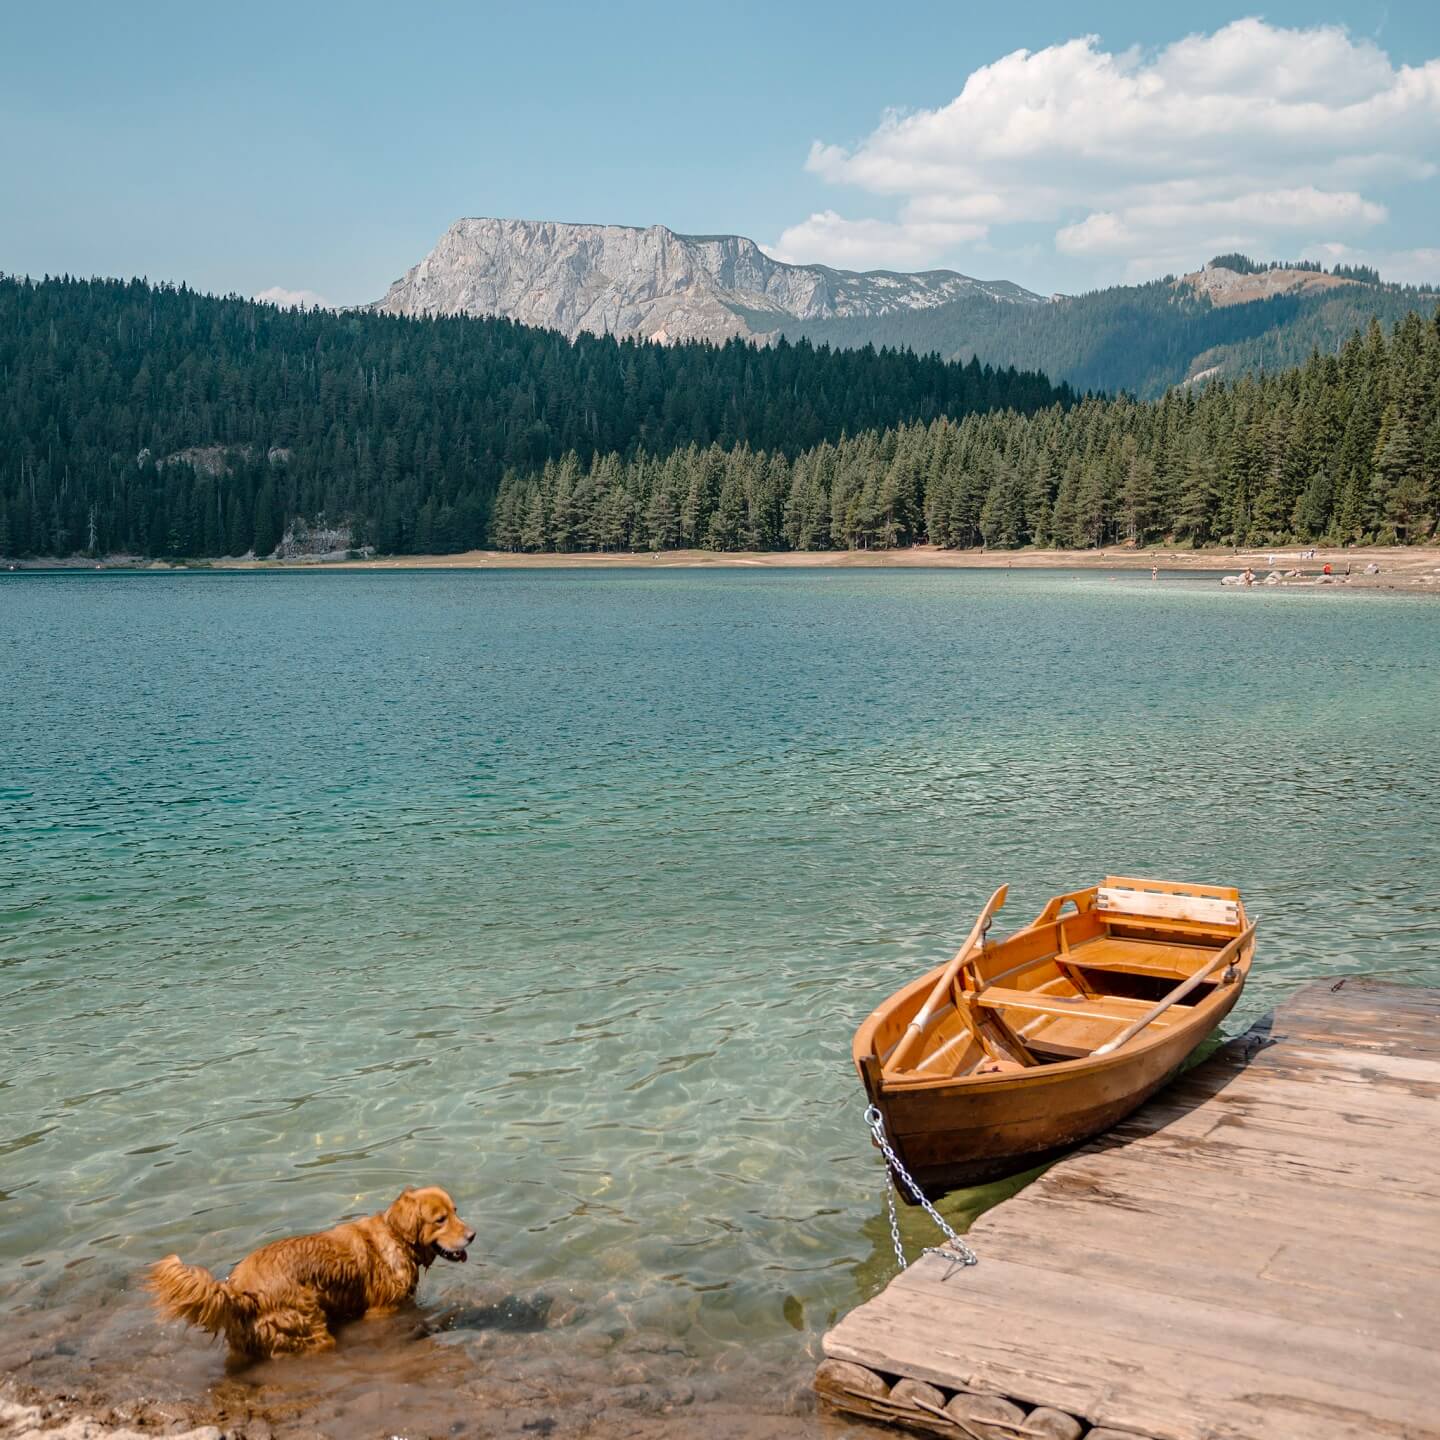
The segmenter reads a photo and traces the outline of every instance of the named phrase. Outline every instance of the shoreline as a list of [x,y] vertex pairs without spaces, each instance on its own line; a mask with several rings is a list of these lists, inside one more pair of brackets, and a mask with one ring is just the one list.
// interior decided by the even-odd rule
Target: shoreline
[[[1190,550],[1169,548],[1090,550],[950,550],[923,545],[883,551],[719,552],[692,549],[655,552],[514,552],[479,550],[439,555],[412,555],[350,559],[328,556],[279,560],[244,557],[170,562],[131,556],[49,558],[3,562],[10,571],[83,570],[164,573],[195,570],[260,572],[297,571],[377,571],[583,569],[917,569],[1146,571],[1154,567],[1164,574],[1225,575],[1253,569],[1257,588],[1272,569],[1302,574],[1272,582],[1272,586],[1345,586],[1362,589],[1440,591],[1440,546],[1284,547],[1231,550]],[[1331,577],[1321,575],[1327,562],[1333,568]],[[1364,574],[1370,564],[1379,565],[1378,573]]]
[[[119,1398],[92,1389],[44,1388],[0,1377],[0,1440],[154,1440],[162,1434],[170,1440],[336,1440],[345,1435],[401,1436],[410,1432],[406,1414],[419,1415],[421,1433],[433,1434],[422,1404],[379,1407],[374,1429],[366,1419],[314,1413],[302,1404],[248,1405],[214,1395],[206,1399]],[[465,1435],[483,1434],[505,1440],[526,1440],[531,1435],[579,1436],[592,1440],[830,1440],[841,1426],[853,1433],[855,1426],[826,1413],[811,1394],[809,1374],[796,1382],[806,1402],[791,1409],[761,1407],[738,1400],[676,1403],[600,1400],[558,1406],[540,1399],[528,1404],[476,1393],[469,1405],[444,1413],[444,1429],[465,1425]],[[477,1418],[486,1427],[481,1432],[467,1427]]]

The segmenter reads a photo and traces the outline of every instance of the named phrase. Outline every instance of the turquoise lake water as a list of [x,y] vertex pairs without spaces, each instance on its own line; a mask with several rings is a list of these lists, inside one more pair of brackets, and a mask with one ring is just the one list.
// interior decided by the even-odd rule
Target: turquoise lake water
[[[422,1310],[503,1295],[544,1296],[557,1352],[722,1387],[737,1354],[762,1355],[766,1375],[800,1374],[825,1323],[889,1277],[880,1167],[867,1142],[848,1047],[853,1028],[882,996],[953,949],[996,884],[1012,886],[1000,932],[1029,920],[1049,895],[1116,872],[1239,884],[1261,925],[1255,970],[1234,1030],[1307,978],[1360,971],[1440,984],[1440,605],[1381,593],[1224,592],[1213,580],[1053,571],[611,571],[0,576],[0,1040],[0,1316],[64,1308],[159,1337],[133,1289],[139,1267],[171,1250],[220,1270],[262,1241],[382,1207],[405,1182],[443,1182],[481,1233],[468,1268],[438,1266],[421,1287]],[[492,1341],[461,1326],[446,1343],[480,1367]],[[907,1213],[911,1244],[931,1239]]]

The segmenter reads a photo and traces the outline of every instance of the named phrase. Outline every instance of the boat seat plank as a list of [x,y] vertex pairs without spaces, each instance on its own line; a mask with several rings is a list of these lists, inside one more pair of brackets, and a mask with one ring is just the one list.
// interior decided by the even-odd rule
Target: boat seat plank
[[[990,987],[979,994],[976,1003],[984,1007],[1002,1010],[1014,1010],[1069,1019],[1098,1020],[1121,1024],[1127,1024],[1149,1013],[1154,1002],[1111,996],[1076,996],[1072,998],[1047,992]],[[1162,1027],[1169,1018],[1168,1012],[1153,1023]],[[1182,1005],[1172,1007],[1183,1015],[1189,1007]]]
[[1211,947],[1102,935],[1073,947],[1065,957],[1067,962],[1076,966],[1138,975],[1184,980],[1201,968],[1215,952]]
[[1117,886],[1104,885],[1097,888],[1096,909],[1104,914],[1175,919],[1235,928],[1239,923],[1239,899],[1149,891]]
[[1115,937],[1148,940],[1160,940],[1171,939],[1219,947],[1233,938],[1236,932],[1234,928],[1194,920],[1125,915],[1108,912],[1100,916],[1106,932]]

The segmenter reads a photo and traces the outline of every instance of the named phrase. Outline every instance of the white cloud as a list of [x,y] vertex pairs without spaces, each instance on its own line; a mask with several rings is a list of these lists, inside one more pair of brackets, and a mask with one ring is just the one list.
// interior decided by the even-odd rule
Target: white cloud
[[335,308],[329,300],[313,291],[306,289],[293,290],[278,286],[272,286],[254,294],[253,299],[285,308],[294,307],[331,309]]
[[1424,247],[1405,249],[1373,249],[1353,246],[1337,241],[1309,243],[1304,252],[1325,264],[1365,265],[1375,268],[1386,281],[1423,286],[1431,290],[1440,289],[1440,247]]
[[1010,224],[1045,225],[1062,254],[1112,257],[1131,262],[1184,253],[1195,264],[1218,248],[1247,247],[1266,255],[1291,254],[1298,233],[1323,233],[1343,243],[1362,237],[1388,219],[1378,189],[1432,177],[1440,147],[1440,58],[1418,66],[1396,65],[1373,43],[1332,25],[1293,30],[1246,18],[1208,34],[1190,35],[1154,53],[1105,51],[1094,35],[1034,51],[1019,50],[971,73],[957,98],[939,109],[887,113],[873,132],[852,149],[815,141],[805,166],[823,180],[891,199],[894,220],[845,219],[828,210],[784,232],[777,248],[790,256],[846,263],[930,264],[952,248]]
[[1377,253],[1364,262],[1372,264],[1386,280],[1425,286],[1433,290],[1440,289],[1440,247],[1422,247],[1405,250],[1399,250]]
[[923,265],[935,254],[963,242],[984,237],[986,226],[972,223],[911,221],[905,225],[875,219],[847,220],[832,210],[814,213],[808,219],[785,230],[776,246],[764,248],[776,259],[793,263],[816,263],[817,259],[841,268],[913,268]]
[[1168,233],[1187,234],[1199,226],[1207,233],[1222,237],[1229,235],[1241,241],[1249,234],[1309,231],[1317,224],[1364,229],[1387,219],[1386,209],[1352,192],[1323,192],[1308,186],[1303,189],[1259,191],[1222,199],[1168,199],[1158,196],[1149,203],[1131,205],[1123,213],[1123,219],[1110,212],[1097,212],[1056,232],[1056,248],[1068,253],[1132,253],[1139,242]]

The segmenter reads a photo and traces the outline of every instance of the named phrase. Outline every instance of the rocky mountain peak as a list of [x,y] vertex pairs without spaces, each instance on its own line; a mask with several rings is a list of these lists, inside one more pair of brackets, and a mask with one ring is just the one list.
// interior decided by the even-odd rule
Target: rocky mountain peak
[[775,260],[750,239],[737,235],[682,235],[662,225],[639,227],[468,217],[452,224],[427,257],[405,274],[370,308],[399,315],[503,315],[526,324],[559,330],[572,339],[582,331],[658,341],[709,340],[756,336],[774,327],[763,322],[878,316],[901,310],[925,309],[969,296],[985,296],[999,303],[1040,304],[1042,298],[1008,282],[982,282],[955,272],[851,272],[818,265],[794,265]]

